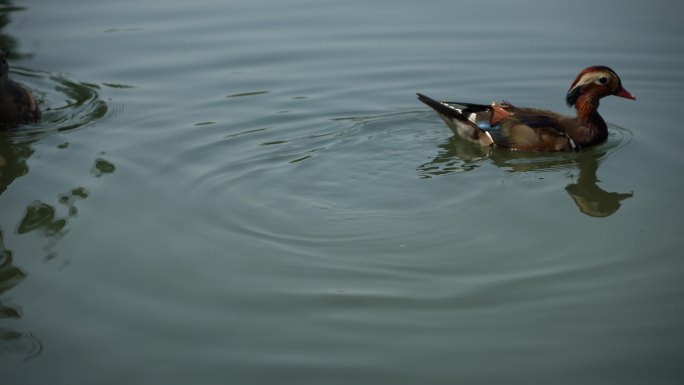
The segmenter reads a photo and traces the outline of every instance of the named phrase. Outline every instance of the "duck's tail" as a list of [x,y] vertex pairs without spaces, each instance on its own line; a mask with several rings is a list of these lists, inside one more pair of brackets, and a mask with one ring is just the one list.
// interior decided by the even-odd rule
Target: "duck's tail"
[[486,112],[491,110],[491,106],[465,103],[448,103],[435,100],[423,94],[417,93],[418,99],[425,104],[434,109],[446,124],[458,135],[470,141],[486,146],[493,144],[492,137],[488,132],[484,131],[476,124],[475,119],[471,120],[470,115],[474,116],[478,113]]

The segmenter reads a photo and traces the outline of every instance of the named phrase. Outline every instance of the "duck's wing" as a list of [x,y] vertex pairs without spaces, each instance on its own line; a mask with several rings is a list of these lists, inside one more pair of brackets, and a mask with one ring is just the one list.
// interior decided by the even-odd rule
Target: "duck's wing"
[[573,119],[559,115],[549,111],[513,108],[508,110],[510,114],[493,125],[488,132],[496,145],[518,150],[537,151],[564,151],[577,149],[577,145],[566,132],[573,123]]

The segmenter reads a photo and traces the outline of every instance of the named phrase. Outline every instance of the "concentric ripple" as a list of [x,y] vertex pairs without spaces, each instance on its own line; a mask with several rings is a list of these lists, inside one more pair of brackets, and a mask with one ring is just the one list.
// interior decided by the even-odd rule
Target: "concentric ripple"
[[[482,165],[493,165],[506,172],[532,172],[578,171],[583,175],[595,174],[598,164],[619,151],[631,141],[631,131],[612,125],[608,142],[598,148],[576,153],[530,153],[478,147],[454,137],[445,126],[431,125],[432,117],[421,111],[404,110],[374,115],[308,119],[297,124],[252,125],[246,124],[236,130],[230,126],[204,125],[200,136],[196,130],[182,140],[187,148],[159,173],[173,176],[186,202],[202,202],[206,209],[193,228],[206,236],[223,237],[226,231],[250,243],[272,242],[282,247],[300,247],[299,254],[309,246],[324,247],[335,242],[366,244],[381,235],[361,231],[356,224],[359,218],[384,223],[407,214],[398,208],[412,209],[406,205],[422,193],[424,184],[419,179],[477,170]],[[377,194],[379,184],[392,191],[391,195]],[[412,217],[429,216],[435,213],[410,212]],[[330,233],[328,224],[332,219],[337,225],[336,230]],[[567,172],[560,178],[565,181]]]
[[31,137],[49,132],[73,130],[95,122],[106,116],[111,109],[108,105],[100,96],[102,86],[100,85],[75,81],[62,74],[57,74],[18,68],[13,68],[12,77],[32,90],[42,110],[42,120],[39,124],[22,126],[14,130],[17,136]]

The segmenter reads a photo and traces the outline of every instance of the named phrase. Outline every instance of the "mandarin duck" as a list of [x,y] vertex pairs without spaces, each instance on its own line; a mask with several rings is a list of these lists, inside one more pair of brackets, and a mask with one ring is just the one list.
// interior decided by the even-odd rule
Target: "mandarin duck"
[[516,150],[535,151],[560,151],[577,150],[597,145],[606,141],[608,136],[607,125],[598,112],[599,99],[611,95],[636,100],[635,96],[624,88],[618,75],[607,66],[590,66],[579,73],[566,94],[566,101],[569,107],[575,107],[576,117],[566,116],[550,111],[540,109],[516,107],[504,100],[500,105],[494,102],[490,105],[438,101],[418,93],[418,99],[435,110],[445,123],[458,135],[483,146],[500,146]]
[[35,123],[40,121],[41,113],[37,102],[30,90],[9,78],[9,66],[7,60],[7,54],[0,51],[0,129],[4,129],[11,128],[24,123]]

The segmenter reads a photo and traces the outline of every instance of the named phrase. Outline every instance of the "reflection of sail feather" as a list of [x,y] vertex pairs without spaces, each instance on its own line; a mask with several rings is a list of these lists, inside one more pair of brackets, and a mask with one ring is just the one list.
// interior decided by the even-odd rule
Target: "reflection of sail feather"
[[[2,258],[0,258],[0,294],[18,285],[27,275],[19,268],[14,265],[13,267],[11,253],[7,250],[2,250]],[[0,302],[0,318],[9,317],[18,312],[13,309],[11,311]]]
[[[30,333],[22,333],[12,330],[4,328],[0,328],[0,356],[11,354],[17,354],[22,356],[23,360],[29,359],[39,355],[42,351],[42,343]],[[0,228],[0,294],[9,290],[18,285],[27,275],[19,268],[13,265],[12,252],[4,247],[4,234]],[[20,309],[5,304],[0,301],[0,318],[20,318],[21,314]]]
[[[19,268],[13,265],[13,260],[12,251],[5,248],[4,243],[4,235],[2,230],[0,227],[0,294],[18,285],[27,275]],[[18,315],[18,311],[5,307],[0,301],[0,318],[5,317],[12,317],[10,313]]]

